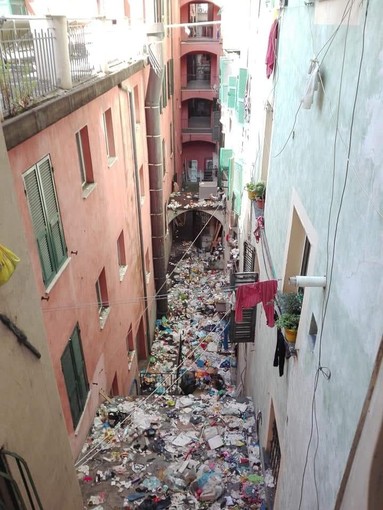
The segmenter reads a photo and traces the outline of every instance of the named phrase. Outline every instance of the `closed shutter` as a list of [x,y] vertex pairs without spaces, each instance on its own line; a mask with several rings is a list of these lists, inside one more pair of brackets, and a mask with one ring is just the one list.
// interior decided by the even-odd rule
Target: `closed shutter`
[[52,170],[49,158],[47,157],[38,164],[39,173],[43,192],[43,197],[45,205],[48,224],[50,230],[54,256],[55,260],[56,271],[59,269],[67,257],[65,241],[59,211],[57,199],[53,179]]
[[45,284],[49,283],[55,274],[55,269],[53,259],[52,248],[50,247],[47,220],[44,211],[43,199],[41,193],[38,182],[37,171],[35,166],[33,169],[24,175],[24,181],[35,234],[37,242],[40,260],[43,273],[43,280]]
[[239,71],[237,86],[237,93],[238,99],[243,100],[245,97],[247,78],[248,73],[246,69],[241,68]]
[[78,326],[76,326],[71,337],[72,347],[75,365],[76,379],[77,379],[78,387],[79,398],[81,406],[81,410],[84,406],[86,401],[89,387],[87,378],[86,369],[82,348],[79,332]]
[[235,76],[230,76],[229,78],[228,91],[228,107],[230,108],[234,108],[236,107],[237,87],[237,77]]
[[71,342],[70,340],[61,358],[62,369],[65,381],[72,417],[74,427],[76,427],[81,415],[81,409],[77,390],[76,375],[72,355]]

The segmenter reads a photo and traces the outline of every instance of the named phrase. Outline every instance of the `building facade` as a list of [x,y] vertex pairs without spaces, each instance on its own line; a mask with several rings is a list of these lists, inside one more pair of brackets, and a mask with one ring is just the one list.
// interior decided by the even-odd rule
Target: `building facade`
[[[179,127],[174,115],[174,99],[178,76],[173,64],[178,50],[173,48],[170,30],[164,31],[165,23],[178,16],[174,2],[133,4],[123,2],[111,12],[105,1],[102,13],[116,18],[80,20],[57,16],[7,20],[31,45],[16,54],[11,43],[6,48],[8,72],[3,78],[2,98],[4,135],[12,174],[12,182],[31,260],[31,267],[38,294],[37,304],[43,319],[42,335],[46,336],[73,456],[78,456],[99,403],[108,395],[137,394],[139,364],[147,359],[157,316],[166,306],[166,267],[170,241],[167,225],[166,206],[180,157],[175,141]],[[39,51],[41,42],[34,29],[37,23],[49,42],[47,53],[56,66],[51,77]],[[29,5],[29,13],[42,16],[44,8],[54,12],[54,6],[36,3]],[[24,74],[16,93],[13,85],[17,70]],[[38,97],[40,88],[49,84],[43,98]],[[15,65],[23,57],[22,69]],[[54,30],[56,36],[50,40],[50,30]],[[156,292],[164,297],[156,299]]]
[[[383,291],[381,277],[382,227],[382,148],[379,141],[382,95],[374,76],[380,73],[381,34],[378,25],[383,10],[378,2],[315,1],[292,1],[287,2],[260,2],[256,6],[248,4],[238,16],[242,27],[250,27],[253,38],[231,57],[228,90],[232,86],[238,102],[239,71],[242,67],[248,71],[246,99],[250,113],[243,127],[238,119],[236,102],[226,95],[222,118],[225,142],[220,171],[229,171],[232,184],[229,201],[234,209],[241,195],[237,228],[241,257],[240,270],[258,272],[260,282],[276,281],[278,286],[275,304],[276,317],[282,314],[283,294],[301,294],[303,299],[296,342],[278,344],[277,327],[267,327],[263,304],[257,305],[255,336],[239,346],[240,369],[245,392],[252,395],[257,413],[257,423],[266,466],[272,470],[275,482],[271,497],[275,508],[309,509],[314,508],[380,508],[382,504],[381,490],[377,478],[381,465],[382,412],[377,403],[381,395],[382,317],[376,310]],[[264,210],[248,199],[244,187],[248,181],[267,183]],[[228,1],[222,9],[223,31],[235,25]],[[296,276],[320,278],[320,286],[313,286],[313,280],[301,279],[301,289],[291,284],[290,278]],[[249,266],[249,251],[253,256]]]

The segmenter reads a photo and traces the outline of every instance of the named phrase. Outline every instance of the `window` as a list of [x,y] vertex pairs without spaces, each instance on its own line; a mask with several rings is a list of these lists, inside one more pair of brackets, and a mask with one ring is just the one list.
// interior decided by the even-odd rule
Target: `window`
[[138,86],[135,86],[134,89],[134,107],[135,119],[135,123],[138,124],[140,123],[140,110],[139,91]]
[[53,279],[63,265],[67,258],[67,251],[55,187],[53,175],[53,170],[49,156],[47,156],[26,172],[23,177],[25,190],[27,197],[39,254],[42,270],[44,283],[46,287],[51,283]]
[[170,133],[169,131],[170,137],[170,155],[172,158],[173,152],[173,125],[174,124],[170,123]]
[[132,327],[130,326],[126,339],[126,345],[128,360],[128,370],[130,370],[135,356],[135,348]]
[[76,142],[79,161],[81,181],[82,187],[84,191],[94,182],[93,175],[93,170],[91,156],[88,133],[88,128],[86,126],[76,133]]
[[151,273],[150,269],[151,269],[149,250],[150,249],[147,249],[145,255],[145,262],[146,280],[146,284],[149,284]]
[[105,270],[104,268],[101,272],[99,277],[96,283],[96,291],[98,307],[100,325],[101,329],[103,329],[110,310],[107,290]]
[[144,203],[145,195],[144,174],[143,165],[142,164],[139,170],[139,188],[141,205],[145,204]]
[[79,325],[77,324],[73,332],[61,358],[61,364],[66,386],[68,398],[70,405],[74,429],[76,427],[80,419],[82,413],[84,409],[89,389],[85,363],[83,353]]
[[116,157],[113,128],[112,115],[110,107],[103,115],[104,132],[105,136],[106,150],[108,160],[108,164],[111,165],[114,161]]
[[162,156],[163,172],[163,176],[165,176],[166,172],[166,150],[165,139],[163,139],[162,142]]
[[119,269],[119,273],[120,281],[122,281],[126,273],[127,269],[126,255],[125,248],[124,233],[122,230],[117,241],[117,252]]
[[[291,286],[288,280],[291,276],[302,275],[307,275],[309,265],[311,248],[311,244],[296,209],[294,207],[293,212],[289,243],[286,265],[286,269],[283,290],[285,292],[291,291]],[[303,293],[303,288],[299,290]]]

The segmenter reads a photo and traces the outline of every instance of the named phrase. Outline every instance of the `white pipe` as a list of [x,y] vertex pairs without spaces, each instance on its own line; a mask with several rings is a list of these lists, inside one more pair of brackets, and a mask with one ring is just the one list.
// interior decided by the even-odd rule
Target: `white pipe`
[[298,287],[326,287],[326,276],[306,276],[296,275],[298,276],[290,277],[289,279],[289,283]]

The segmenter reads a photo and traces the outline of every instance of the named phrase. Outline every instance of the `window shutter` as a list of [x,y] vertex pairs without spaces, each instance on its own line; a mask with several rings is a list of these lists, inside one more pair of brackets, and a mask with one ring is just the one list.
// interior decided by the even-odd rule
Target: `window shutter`
[[52,257],[51,249],[49,244],[47,222],[44,212],[42,196],[39,188],[36,167],[35,167],[24,176],[24,181],[35,234],[43,273],[43,280],[46,285],[52,279],[55,273]]
[[53,180],[51,164],[50,163],[49,156],[38,164],[39,172],[46,210],[48,224],[49,226],[57,270],[63,263],[67,256],[64,235],[61,223],[57,199]]
[[75,365],[75,369],[78,386],[79,397],[81,404],[81,409],[84,407],[86,400],[89,387],[87,378],[86,369],[82,348],[79,332],[78,326],[76,326],[71,337],[73,354],[74,358]]
[[247,76],[248,74],[247,69],[241,68],[240,67],[237,85],[237,91],[238,99],[244,100],[245,96],[247,80]]
[[81,409],[78,397],[76,380],[76,376],[74,368],[71,350],[71,346],[72,342],[70,340],[61,358],[62,369],[64,376],[71,411],[73,422],[75,428],[77,424],[81,415]]

